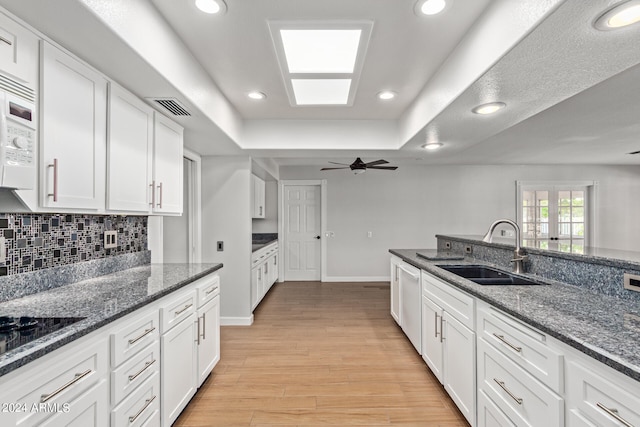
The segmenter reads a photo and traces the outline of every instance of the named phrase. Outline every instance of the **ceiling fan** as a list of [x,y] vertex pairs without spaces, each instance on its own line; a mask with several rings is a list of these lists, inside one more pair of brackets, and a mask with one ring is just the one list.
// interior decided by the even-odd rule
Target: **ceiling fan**
[[345,169],[349,168],[356,174],[364,173],[368,169],[395,170],[398,168],[395,166],[379,166],[390,162],[382,159],[366,163],[364,162],[358,157],[351,165],[333,162],[328,162],[333,164],[342,165],[342,167],[323,168],[320,170],[330,170]]

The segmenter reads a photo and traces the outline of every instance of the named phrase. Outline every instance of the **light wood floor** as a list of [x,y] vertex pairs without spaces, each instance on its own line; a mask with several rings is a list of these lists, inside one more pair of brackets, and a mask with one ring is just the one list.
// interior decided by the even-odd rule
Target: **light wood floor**
[[288,282],[275,285],[256,310],[254,324],[249,327],[221,327],[221,360],[174,426],[188,426],[306,426],[468,426],[463,417],[389,314],[389,285],[382,283],[343,283]]

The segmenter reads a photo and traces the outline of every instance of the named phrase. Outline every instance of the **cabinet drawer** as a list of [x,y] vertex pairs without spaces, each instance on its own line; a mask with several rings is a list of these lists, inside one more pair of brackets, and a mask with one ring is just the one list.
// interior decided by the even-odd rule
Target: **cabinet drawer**
[[480,427],[516,427],[516,425],[488,398],[484,392],[480,391],[478,394],[478,410],[477,417],[478,415],[477,426]]
[[190,291],[181,293],[177,296],[171,299],[160,306],[160,314],[161,334],[165,333],[183,320],[191,316],[196,310],[196,292],[195,289]]
[[220,279],[218,275],[210,275],[196,281],[197,305],[198,309],[201,307],[220,293]]
[[[16,420],[18,425],[34,425],[51,416],[51,411],[30,411],[29,409],[43,404],[60,408],[67,406],[74,409],[74,402],[107,375],[108,365],[108,343],[105,338],[92,342],[82,341],[68,345],[73,347],[50,358],[40,360],[38,365],[28,367],[37,375],[22,374],[16,377],[15,381],[9,381],[2,386],[10,391],[13,402],[23,405],[28,410],[17,414]],[[105,384],[104,390],[105,394],[104,399],[108,398],[108,389]]]
[[479,306],[478,313],[478,330],[481,336],[505,356],[549,387],[557,393],[563,393],[563,355],[547,346],[547,339],[546,335],[498,311],[491,307]]
[[474,299],[470,296],[460,291],[448,284],[423,271],[420,279],[422,279],[422,293],[431,299],[468,328],[474,330]]
[[135,354],[159,338],[159,315],[157,309],[153,309],[147,313],[130,321],[125,322],[126,325],[111,334],[111,362],[113,367],[118,366]]
[[132,357],[111,373],[111,400],[114,405],[118,403],[147,379],[152,376],[155,372],[159,372],[160,360],[160,347],[159,340],[155,342]]
[[111,427],[127,426],[134,427],[149,426],[159,426],[160,402],[160,375],[156,372],[137,389],[130,394],[123,402],[114,408],[111,414]]
[[68,410],[61,409],[37,426],[40,427],[73,427],[77,426],[84,427],[107,427],[109,410],[108,405],[108,384],[106,380],[102,380],[90,389],[86,391],[69,403]]
[[517,425],[543,426],[548,427],[564,425],[564,410],[563,399],[550,390],[488,343],[482,339],[478,339],[478,386],[502,411],[505,415]]
[[[572,361],[567,364],[567,388],[568,410],[576,411],[585,418],[590,420],[594,425],[603,426],[640,426],[640,383],[620,377],[617,372],[605,372],[605,367],[588,366]],[[586,423],[579,423],[575,425],[590,425]]]

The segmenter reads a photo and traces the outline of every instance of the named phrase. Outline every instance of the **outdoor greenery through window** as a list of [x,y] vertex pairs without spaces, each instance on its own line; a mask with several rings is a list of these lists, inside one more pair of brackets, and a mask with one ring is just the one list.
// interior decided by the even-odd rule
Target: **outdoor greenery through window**
[[588,242],[587,199],[587,187],[573,188],[552,187],[545,188],[522,188],[520,195],[521,203],[519,215],[522,232],[523,246],[533,247],[575,253],[583,253]]

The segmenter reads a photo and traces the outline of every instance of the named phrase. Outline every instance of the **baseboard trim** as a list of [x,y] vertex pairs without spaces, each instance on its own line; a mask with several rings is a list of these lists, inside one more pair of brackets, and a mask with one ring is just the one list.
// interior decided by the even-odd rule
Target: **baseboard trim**
[[390,276],[372,276],[368,277],[360,276],[350,276],[346,277],[338,276],[328,276],[324,278],[323,282],[390,282]]
[[253,314],[249,317],[221,317],[220,322],[221,326],[251,326],[254,318]]

